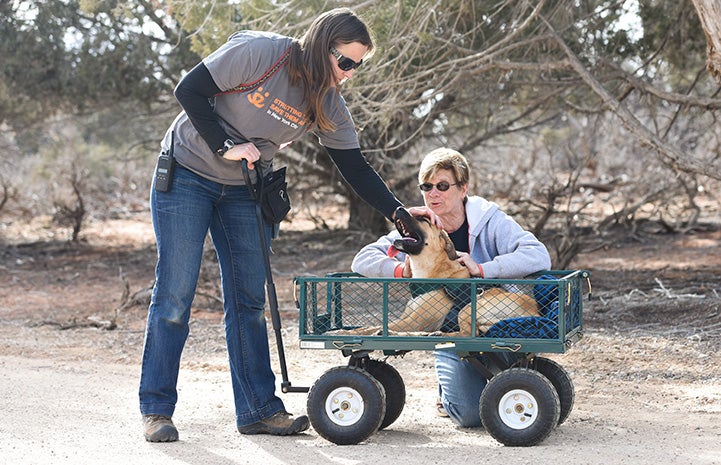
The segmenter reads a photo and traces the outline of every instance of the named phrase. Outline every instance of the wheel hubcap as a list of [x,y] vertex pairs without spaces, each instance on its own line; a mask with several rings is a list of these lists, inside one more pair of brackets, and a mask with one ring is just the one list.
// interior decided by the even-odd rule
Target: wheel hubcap
[[538,416],[538,404],[534,396],[527,391],[523,390],[512,390],[505,394],[501,399],[498,406],[498,410],[500,418],[505,425],[513,429],[519,430],[530,427],[535,421]]
[[353,425],[361,419],[364,413],[364,403],[362,398],[358,391],[349,387],[341,387],[332,391],[326,399],[325,406],[325,412],[329,419],[334,423],[340,426],[346,426]]

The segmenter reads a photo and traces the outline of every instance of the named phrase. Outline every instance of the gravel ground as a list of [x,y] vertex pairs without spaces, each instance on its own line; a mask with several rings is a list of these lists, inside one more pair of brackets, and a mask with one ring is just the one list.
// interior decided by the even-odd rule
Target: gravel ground
[[[320,437],[313,429],[296,437],[242,436],[236,432],[221,313],[207,305],[194,309],[190,337],[183,358],[179,384],[180,400],[174,418],[182,440],[169,445],[144,442],[137,402],[137,390],[146,304],[128,305],[116,314],[125,283],[131,291],[152,283],[154,251],[146,222],[98,227],[93,240],[75,246],[49,241],[16,244],[0,253],[0,462],[10,464],[310,464],[451,464],[466,463],[559,464],[721,464],[721,369],[717,354],[721,344],[721,263],[719,230],[691,236],[658,236],[642,242],[630,241],[579,258],[577,267],[591,270],[595,299],[585,303],[585,336],[565,354],[550,356],[570,373],[577,396],[570,417],[537,447],[503,447],[482,429],[461,429],[435,414],[436,389],[431,354],[419,351],[388,360],[404,378],[408,398],[398,421],[356,446],[337,446]],[[287,233],[274,243],[273,261],[284,320],[284,344],[293,386],[309,386],[329,368],[347,364],[339,351],[298,349],[297,316],[289,291],[291,276],[343,270],[353,251],[332,233]],[[289,412],[305,414],[307,394],[282,394]],[[212,288],[201,288],[209,296],[201,302],[212,302]]]
[[[356,446],[336,446],[311,431],[295,437],[242,436],[235,432],[230,382],[223,353],[210,344],[203,334],[222,338],[222,325],[208,320],[196,321],[180,375],[180,401],[174,418],[182,439],[174,444],[153,444],[144,442],[137,405],[137,388],[141,333],[80,328],[64,331],[45,326],[32,328],[2,324],[0,332],[3,354],[0,358],[0,409],[3,413],[0,429],[0,455],[7,464],[261,464],[359,464],[382,463],[411,464],[504,463],[548,465],[564,462],[583,464],[721,464],[721,371],[711,365],[713,354],[694,350],[688,364],[679,358],[664,359],[665,352],[677,353],[689,349],[682,340],[673,343],[655,338],[628,339],[592,332],[567,354],[552,357],[568,369],[576,389],[576,402],[569,418],[538,446],[525,448],[503,447],[481,429],[457,429],[449,420],[434,415],[435,387],[430,353],[416,352],[388,360],[403,376],[408,394],[402,415],[395,423]],[[292,385],[308,386],[329,367],[346,364],[339,352],[299,350],[292,330],[284,337]],[[291,393],[282,395],[288,409],[295,413],[305,412],[306,394]],[[86,349],[89,344],[97,349],[90,355]]]

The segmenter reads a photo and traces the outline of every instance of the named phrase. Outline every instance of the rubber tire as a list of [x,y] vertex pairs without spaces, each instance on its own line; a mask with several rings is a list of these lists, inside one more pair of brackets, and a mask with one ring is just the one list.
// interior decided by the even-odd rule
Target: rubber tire
[[[481,394],[480,403],[480,416],[484,427],[493,438],[507,446],[533,446],[547,438],[557,424],[560,413],[560,402],[557,392],[549,380],[539,372],[529,368],[509,368],[491,378]],[[515,393],[519,395],[522,402],[514,400]],[[508,410],[508,403],[517,403]],[[525,418],[530,418],[529,423],[524,425]],[[501,405],[507,405],[501,414]],[[516,404],[521,411],[514,412]],[[515,427],[511,426],[515,422]]]
[[560,401],[560,413],[558,425],[562,424],[567,419],[571,412],[575,401],[575,391],[573,383],[567,371],[558,363],[550,359],[543,357],[535,357],[532,367],[548,378],[556,390]]
[[[310,388],[307,401],[307,411],[311,424],[316,432],[322,437],[338,445],[348,445],[357,444],[365,440],[377,431],[385,414],[385,392],[382,384],[365,371],[355,367],[335,367],[325,372]],[[331,410],[334,400],[343,403],[343,399],[350,399],[347,408]],[[345,410],[337,415],[332,414],[341,410]]]
[[386,397],[385,406],[385,414],[380,426],[378,429],[381,430],[387,427],[397,420],[402,412],[404,407],[406,396],[406,392],[404,382],[398,371],[391,365],[386,362],[378,360],[368,359],[360,366],[381,383],[384,388]]

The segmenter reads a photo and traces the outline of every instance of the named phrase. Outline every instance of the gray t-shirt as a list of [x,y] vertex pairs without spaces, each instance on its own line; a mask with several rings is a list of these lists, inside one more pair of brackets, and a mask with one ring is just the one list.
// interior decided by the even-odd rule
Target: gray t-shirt
[[[336,131],[328,132],[315,131],[304,114],[304,97],[302,88],[290,85],[287,70],[284,66],[254,91],[219,95],[215,97],[215,112],[219,117],[220,124],[231,138],[248,140],[254,143],[261,153],[261,167],[264,173],[271,169],[273,156],[283,145],[291,142],[309,131],[315,132],[323,146],[338,149],[349,149],[358,148],[359,144],[354,124],[341,93],[330,90],[324,102],[324,110],[336,127]],[[227,42],[203,60],[218,88],[225,91],[260,79],[291,45],[292,38],[270,33],[253,31],[242,31],[232,35]],[[162,144],[164,150],[170,146],[170,132],[175,131],[175,157],[180,164],[211,180],[224,184],[233,185],[244,184],[239,162],[224,159],[214,154],[183,111],[178,115],[166,134]]]

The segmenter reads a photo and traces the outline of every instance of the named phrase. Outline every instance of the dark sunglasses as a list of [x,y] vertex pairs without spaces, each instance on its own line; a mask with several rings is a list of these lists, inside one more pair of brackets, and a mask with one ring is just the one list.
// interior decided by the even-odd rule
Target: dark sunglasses
[[347,57],[346,57],[333,47],[330,47],[330,52],[337,60],[338,67],[343,71],[349,71],[358,68],[363,62],[362,58],[358,63]]
[[458,183],[451,184],[445,181],[442,181],[436,184],[428,183],[423,183],[418,186],[421,191],[426,192],[430,192],[435,186],[439,191],[443,192],[447,191],[451,186],[456,186]]

